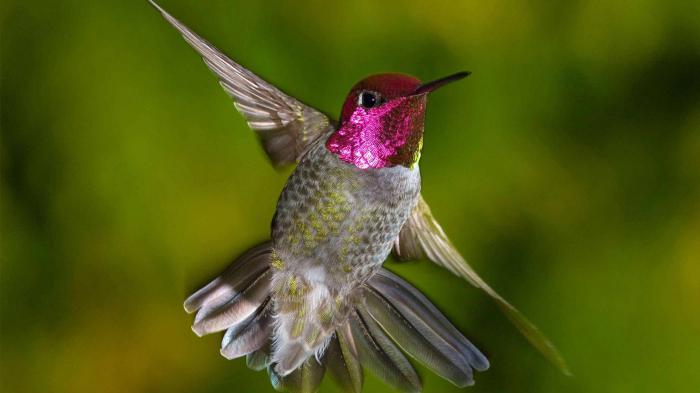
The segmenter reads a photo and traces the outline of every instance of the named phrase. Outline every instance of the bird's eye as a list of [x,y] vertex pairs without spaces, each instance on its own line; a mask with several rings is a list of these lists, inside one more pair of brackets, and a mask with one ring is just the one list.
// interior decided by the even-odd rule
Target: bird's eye
[[378,93],[370,91],[362,91],[358,97],[358,104],[365,108],[372,108],[377,106],[382,103],[382,98]]

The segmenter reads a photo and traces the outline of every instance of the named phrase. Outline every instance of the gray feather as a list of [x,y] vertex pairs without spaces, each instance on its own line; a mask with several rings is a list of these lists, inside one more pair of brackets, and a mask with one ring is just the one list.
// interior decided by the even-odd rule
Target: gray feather
[[329,344],[324,356],[324,360],[330,373],[344,391],[352,393],[360,393],[362,389],[364,377],[362,368],[357,351],[353,342],[349,324],[346,323],[338,329],[334,338]]
[[266,305],[262,306],[260,311],[247,323],[242,323],[229,328],[223,338],[221,352],[222,356],[228,359],[234,359],[248,354],[259,349],[265,344],[273,330],[271,308],[269,305],[269,298],[265,300]]
[[317,361],[313,356],[305,361],[302,365],[286,376],[282,376],[276,373],[272,367],[268,368],[271,382],[274,388],[279,391],[283,391],[293,393],[311,393],[316,392],[323,378],[325,371],[325,366]]
[[378,377],[400,390],[406,392],[421,392],[421,382],[414,368],[398,348],[369,315],[360,309],[350,315],[351,330],[355,341],[362,364]]
[[268,367],[270,363],[270,359],[271,343],[268,339],[260,348],[246,355],[246,366],[255,371],[259,371],[263,370]]
[[387,270],[382,268],[367,284],[383,295],[415,328],[436,335],[435,340],[441,339],[460,352],[474,369],[481,371],[488,369],[489,365],[488,359],[452,325],[442,313],[424,296],[420,292],[405,281]]
[[421,195],[412,213],[402,228],[400,233],[395,242],[394,250],[400,259],[420,259],[425,257],[455,274],[465,279],[476,287],[481,289],[494,300],[501,310],[531,344],[547,359],[565,374],[571,374],[565,361],[551,341],[531,322],[518,310],[508,302],[486,283],[463,258],[452,244],[440,225],[433,216],[429,207]]
[[223,304],[215,308],[202,307],[196,316],[192,329],[199,336],[227,329],[235,325],[243,322],[254,314],[263,303],[270,291],[270,278],[271,272],[267,270],[242,291]]
[[257,277],[269,267],[270,255],[272,251],[272,246],[270,242],[266,242],[250,249],[235,260],[221,275],[187,298],[184,304],[185,310],[189,313],[196,311],[203,307],[214,309],[218,308],[222,304],[231,299],[255,278]]
[[474,384],[470,365],[457,346],[453,346],[425,324],[414,324],[384,297],[371,287],[366,287],[364,294],[364,303],[369,314],[400,347],[407,353],[423,363],[434,372],[458,386],[462,387]]
[[274,353],[274,357],[280,360],[275,366],[275,370],[280,376],[285,376],[293,372],[305,362],[313,352],[306,348],[304,344],[298,340],[294,342],[288,343],[283,347],[277,347]]
[[256,131],[274,165],[279,166],[290,164],[300,159],[313,141],[334,128],[326,115],[286,94],[229,58],[216,48],[172,16],[152,0],[148,0],[168,22],[178,30],[186,41],[202,56],[205,63],[219,79],[221,85],[234,100],[237,109],[246,119],[250,127]]

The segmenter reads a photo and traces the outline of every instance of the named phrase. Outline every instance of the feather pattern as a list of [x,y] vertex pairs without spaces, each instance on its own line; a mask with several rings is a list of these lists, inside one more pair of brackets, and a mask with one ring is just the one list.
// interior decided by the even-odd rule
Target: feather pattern
[[351,330],[363,365],[380,378],[390,385],[404,392],[420,392],[422,388],[421,382],[415,370],[396,345],[384,332],[378,324],[361,309],[357,309],[350,317]]
[[269,268],[269,259],[271,254],[272,248],[271,242],[267,242],[250,249],[240,256],[228,267],[224,273],[187,298],[183,306],[188,313],[194,312],[202,308],[215,309],[232,298],[254,279],[258,277],[263,271]]
[[247,367],[255,371],[260,371],[266,369],[270,364],[271,342],[268,336],[268,338],[262,346],[256,350],[246,355],[246,363]]
[[[345,297],[346,311],[336,310],[330,314],[337,316],[337,324],[323,317],[319,321],[304,319],[307,310],[325,309],[326,303],[307,303],[308,299],[327,299],[329,294],[313,292],[324,289],[316,284],[313,288],[300,277],[293,281],[275,283],[271,275],[276,255],[268,242],[243,253],[223,274],[186,300],[187,310],[198,311],[193,328],[199,335],[226,330],[221,345],[221,355],[231,360],[246,355],[247,366],[255,370],[268,369],[271,382],[276,389],[303,393],[316,391],[327,368],[345,391],[360,393],[363,385],[363,366],[401,391],[416,392],[421,390],[420,378],[405,356],[404,351],[459,387],[473,384],[472,368],[480,371],[488,368],[488,360],[414,287],[385,269],[378,269],[370,279]],[[306,321],[296,329],[282,328],[284,323],[296,323]],[[282,313],[281,320],[275,319],[276,313]]]
[[185,309],[189,312],[197,312],[192,329],[199,336],[231,328],[237,325],[245,326],[247,319],[255,315],[259,308],[268,302],[270,287],[270,275],[269,264],[271,252],[271,246],[269,242],[253,248],[240,257],[220,276],[196,292],[185,301]]
[[448,345],[457,349],[473,368],[480,372],[489,368],[489,363],[485,356],[451,324],[443,314],[424,296],[415,288],[399,277],[385,269],[383,269],[370,279],[367,285],[379,293],[409,321],[411,325],[432,341],[439,343],[441,339]]
[[265,303],[254,317],[250,318],[250,321],[235,325],[229,328],[223,338],[221,352],[222,356],[228,359],[234,359],[251,353],[263,347],[269,338],[272,331],[272,312],[269,298],[266,298]]
[[[335,307],[334,298],[327,287],[317,282],[312,284],[303,276],[286,276],[279,275],[274,278],[273,285],[276,289],[276,299],[275,303],[276,321],[275,338],[273,348],[272,362],[276,364],[275,369],[278,374],[284,376],[292,372],[308,358],[313,355],[319,360],[333,334],[335,326],[332,322],[333,316],[341,313]],[[329,319],[323,317],[328,314]]]
[[333,125],[326,115],[286,94],[229,58],[216,48],[168,13],[153,1],[148,0],[168,22],[178,30],[186,41],[202,56],[205,63],[217,76],[222,87],[233,98],[235,106],[247,121],[249,126],[258,134],[265,150],[275,166],[282,166],[293,163],[301,158],[312,143],[320,136],[333,130]]
[[455,248],[437,221],[433,216],[429,207],[421,195],[407,222],[403,226],[394,246],[395,253],[402,259],[417,259],[426,258],[447,269],[456,275],[462,277],[476,287],[481,289],[495,301],[499,308],[533,346],[547,359],[565,374],[570,375],[567,364],[556,348],[544,334],[518,310],[503,298],[482,279],[464,259]]
[[354,393],[360,393],[362,390],[364,376],[358,353],[352,337],[349,324],[345,322],[336,332],[336,334],[329,344],[324,357],[328,370],[344,391]]
[[274,388],[279,391],[284,391],[292,393],[311,393],[316,392],[322,380],[325,373],[325,366],[315,358],[311,357],[291,373],[285,376],[278,375],[272,366],[268,368],[271,382]]
[[215,308],[205,307],[201,308],[196,317],[192,329],[199,336],[225,330],[237,324],[243,323],[247,319],[255,314],[269,296],[271,271],[267,270],[254,280],[242,291],[223,303],[223,304]]
[[424,329],[425,325],[417,327],[383,296],[377,290],[367,286],[364,295],[364,304],[368,313],[377,324],[407,353],[423,363],[434,372],[460,387],[474,384],[472,370],[468,361],[457,346],[452,345],[430,329]]

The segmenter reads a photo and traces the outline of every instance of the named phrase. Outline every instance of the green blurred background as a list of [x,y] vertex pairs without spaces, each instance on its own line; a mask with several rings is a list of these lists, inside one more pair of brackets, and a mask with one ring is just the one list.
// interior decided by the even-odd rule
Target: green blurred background
[[[474,75],[430,97],[422,162],[424,195],[452,239],[481,274],[546,332],[568,360],[576,377],[561,376],[534,351],[480,291],[428,262],[387,265],[423,290],[491,359],[492,369],[479,375],[471,392],[692,392],[700,383],[700,3],[682,0],[594,1],[389,2],[381,1],[263,3],[259,2],[161,0],[164,7],[238,61],[302,100],[336,116],[349,86],[367,74],[398,70],[426,80],[468,68]],[[266,374],[246,370],[243,360],[227,361],[218,354],[220,336],[197,337],[188,329],[192,319],[181,308],[186,295],[223,269],[231,258],[267,236],[275,202],[288,174],[273,171],[256,140],[198,56],[146,1],[5,1],[0,7],[2,25],[1,256],[1,392],[242,392],[271,390]],[[426,392],[462,391],[421,368]],[[387,392],[387,387],[371,376],[366,383],[367,392]],[[327,377],[321,391],[338,391]]]

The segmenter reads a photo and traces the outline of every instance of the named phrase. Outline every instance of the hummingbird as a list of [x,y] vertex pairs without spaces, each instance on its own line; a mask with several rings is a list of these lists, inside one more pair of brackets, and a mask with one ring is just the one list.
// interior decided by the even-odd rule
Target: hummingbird
[[410,75],[389,73],[368,76],[352,87],[343,104],[339,122],[285,93],[222,53],[151,0],[148,0],[201,56],[257,136],[274,167],[296,165],[281,193],[271,225],[271,239],[243,253],[221,275],[186,299],[183,306],[188,313],[197,312],[191,329],[199,336],[224,331],[220,353],[229,360],[245,356],[247,364],[253,370],[267,369],[274,389],[296,392],[314,392],[327,370],[345,391],[361,393],[364,368],[400,391],[417,392],[422,390],[421,380],[406,355],[415,359],[440,376],[460,387],[474,384],[474,372],[489,369],[489,361],[420,291],[382,266],[392,251],[399,260],[427,259],[457,275],[485,292],[534,346],[557,367],[568,373],[566,364],[554,346],[531,322],[480,278],[451,243],[422,196],[419,164],[423,142],[425,112],[428,95],[443,86],[467,76],[470,72],[460,72],[426,83]]

